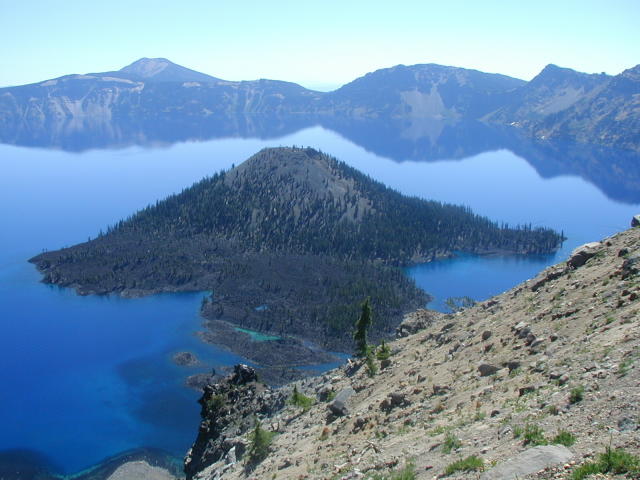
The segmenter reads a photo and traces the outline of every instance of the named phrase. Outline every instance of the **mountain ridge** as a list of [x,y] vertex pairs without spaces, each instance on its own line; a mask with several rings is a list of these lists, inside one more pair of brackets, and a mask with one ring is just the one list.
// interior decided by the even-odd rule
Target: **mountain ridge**
[[405,119],[426,118],[453,121],[478,121],[515,127],[527,135],[542,139],[570,140],[639,151],[638,127],[640,108],[637,66],[613,77],[597,74],[590,75],[550,65],[529,83],[502,75],[434,64],[401,65],[369,73],[331,92],[316,92],[294,83],[275,80],[226,81],[179,66],[165,59],[141,59],[118,71],[81,75],[69,75],[28,85],[0,88],[0,126],[5,138],[10,139],[13,131],[46,132],[50,127],[88,120],[92,122],[201,121],[241,114],[313,115],[326,118],[341,117],[360,119]]
[[604,86],[612,77],[599,74],[586,74],[551,64],[545,67],[539,74],[512,94],[509,104],[487,115],[485,119],[491,122],[496,122],[527,127],[550,115],[566,110],[586,96],[592,95]]

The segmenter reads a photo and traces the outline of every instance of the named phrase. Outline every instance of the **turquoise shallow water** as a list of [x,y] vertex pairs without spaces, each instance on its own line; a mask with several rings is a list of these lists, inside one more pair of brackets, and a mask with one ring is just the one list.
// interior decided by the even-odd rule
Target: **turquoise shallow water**
[[[468,295],[480,300],[509,288],[563,258],[576,246],[625,229],[632,214],[640,212],[640,204],[613,201],[592,183],[568,171],[544,179],[526,159],[506,150],[487,152],[456,160],[424,162],[379,156],[330,131],[315,126],[283,138],[266,140],[232,138],[151,148],[131,147],[119,150],[96,150],[78,153],[0,145],[1,172],[0,181],[0,301],[0,449],[21,448],[42,452],[68,472],[76,471],[115,453],[139,446],[159,447],[182,456],[196,435],[198,422],[197,393],[182,387],[185,375],[241,361],[238,357],[201,343],[193,334],[201,327],[198,316],[201,294],[158,295],[135,300],[112,297],[79,297],[73,291],[40,285],[38,273],[26,260],[43,249],[53,249],[83,241],[129,214],[212,173],[239,163],[264,146],[307,145],[322,149],[407,194],[467,205],[495,220],[552,227],[564,231],[568,239],[558,254],[530,257],[478,257],[463,254],[453,259],[412,267],[406,272],[436,297],[434,306],[441,308],[446,297]],[[174,366],[170,355],[183,350],[194,351],[207,367],[189,368]],[[633,192],[626,197],[640,198]]]

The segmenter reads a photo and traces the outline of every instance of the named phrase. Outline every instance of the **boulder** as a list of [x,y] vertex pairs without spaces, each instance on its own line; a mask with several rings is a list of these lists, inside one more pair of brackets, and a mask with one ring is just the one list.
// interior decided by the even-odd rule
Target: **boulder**
[[573,455],[572,451],[561,445],[547,445],[530,448],[486,472],[481,476],[481,480],[515,480],[526,476],[552,466],[566,463]]
[[388,397],[392,406],[395,407],[400,406],[404,406],[409,404],[409,401],[407,399],[405,394],[401,392],[393,392],[388,395]]
[[637,430],[639,426],[637,421],[633,417],[626,416],[619,419],[617,423],[618,427],[618,430],[623,431],[633,431]]
[[622,272],[622,278],[625,279],[631,276],[639,274],[640,268],[640,255],[636,254],[637,255],[630,256],[625,259],[622,265],[621,274]]
[[562,276],[565,272],[565,267],[549,267],[551,268],[546,270],[540,274],[533,280],[533,284],[531,287],[531,291],[536,291],[546,284]]
[[509,370],[509,374],[510,373],[515,370],[516,370],[521,367],[521,362],[517,361],[513,360],[515,361],[509,361],[504,364]]
[[632,217],[631,223],[631,227],[636,227],[640,226],[640,214],[637,214]]
[[451,391],[451,387],[447,385],[433,385],[433,394],[436,395],[443,395],[448,393]]
[[426,328],[444,316],[442,313],[431,310],[424,309],[420,309],[405,316],[396,330],[396,337],[399,338],[406,337]]
[[480,374],[481,377],[489,376],[495,374],[499,369],[500,368],[493,365],[487,364],[482,364],[478,366],[478,370]]
[[519,397],[521,397],[530,393],[532,393],[536,391],[538,387],[533,385],[526,385],[528,386],[520,387],[519,390]]
[[511,329],[515,334],[517,336],[520,338],[526,338],[527,336],[531,331],[529,325],[523,322],[519,322],[519,323],[512,327]]
[[237,385],[245,385],[251,382],[255,382],[259,379],[255,370],[255,369],[244,364],[236,364],[234,367],[233,373],[231,376],[230,383]]
[[336,416],[345,416],[349,414],[348,405],[348,400],[357,392],[351,387],[346,387],[340,391],[332,402],[328,404],[329,411]]
[[323,402],[327,401],[334,392],[333,388],[330,386],[323,386],[319,391],[317,395],[319,400]]
[[583,245],[574,249],[570,257],[567,261],[567,265],[572,268],[577,268],[582,266],[591,258],[601,251],[602,245],[600,242],[592,242]]

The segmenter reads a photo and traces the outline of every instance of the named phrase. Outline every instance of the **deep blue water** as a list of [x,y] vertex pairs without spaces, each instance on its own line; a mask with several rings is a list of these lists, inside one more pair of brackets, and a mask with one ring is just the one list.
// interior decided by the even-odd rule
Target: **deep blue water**
[[[88,151],[81,153],[0,145],[0,217],[3,221],[0,245],[0,449],[25,448],[41,451],[68,471],[75,471],[119,451],[138,446],[161,447],[182,456],[196,435],[198,422],[197,393],[183,387],[184,376],[215,366],[229,365],[241,359],[201,343],[193,334],[201,327],[198,315],[201,294],[160,295],[132,300],[113,297],[79,297],[72,291],[41,285],[36,270],[25,260],[44,249],[54,249],[86,240],[116,221],[153,202],[223,168],[238,164],[264,146],[306,145],[322,149],[404,193],[468,206],[494,220],[551,227],[564,231],[568,239],[557,254],[525,257],[480,257],[468,255],[407,269],[421,286],[436,297],[436,308],[448,297],[468,295],[481,300],[534,276],[543,268],[565,258],[573,247],[626,229],[632,215],[640,211],[640,193],[626,186],[627,204],[614,200],[615,180],[608,179],[606,195],[597,181],[567,167],[560,175],[540,176],[538,164],[504,149],[467,156],[456,154],[456,160],[421,158],[420,153],[380,156],[332,131],[315,126],[284,137],[263,140],[234,138],[165,145]],[[208,366],[199,369],[180,368],[171,362],[171,354],[184,350],[194,351]]]

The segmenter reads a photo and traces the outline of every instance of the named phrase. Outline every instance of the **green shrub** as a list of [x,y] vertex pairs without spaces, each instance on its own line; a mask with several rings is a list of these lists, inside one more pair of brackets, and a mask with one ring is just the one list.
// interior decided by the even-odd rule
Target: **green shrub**
[[572,446],[576,441],[576,437],[569,432],[562,430],[549,442],[555,444],[559,444],[568,447]]
[[523,434],[523,444],[532,446],[545,445],[548,443],[544,436],[544,432],[542,428],[536,425],[526,424]]
[[593,474],[603,474],[607,473],[620,474],[625,474],[630,478],[637,478],[640,473],[640,457],[632,455],[621,449],[614,449],[608,448],[605,452],[600,454],[596,462],[589,462],[578,467],[572,474],[571,480],[582,480]]
[[584,399],[584,386],[580,385],[575,387],[570,391],[569,400],[569,402],[572,404],[578,403]]
[[415,480],[416,476],[415,465],[410,462],[405,465],[402,469],[389,475],[374,474],[372,477],[367,477],[373,480]]
[[631,358],[627,358],[619,363],[617,373],[620,376],[626,376],[628,373],[633,363],[633,359]]
[[217,412],[221,410],[224,406],[225,405],[225,401],[223,396],[219,394],[215,395],[214,395],[207,400],[207,406],[209,410],[213,412]]
[[301,408],[305,411],[309,410],[309,408],[313,405],[314,401],[312,398],[306,396],[298,391],[297,386],[295,386],[291,397],[289,401],[290,404]]
[[509,377],[512,378],[513,378],[521,374],[522,372],[522,368],[518,367],[514,369],[509,371]]
[[482,471],[484,468],[484,463],[482,459],[474,455],[464,458],[452,463],[445,468],[444,475],[449,476],[456,472],[461,471],[467,472],[476,471]]
[[376,355],[377,359],[380,361],[388,360],[389,359],[391,355],[391,351],[390,347],[386,344],[384,340],[382,340],[381,344],[378,348]]
[[375,361],[374,353],[373,352],[373,348],[369,347],[366,356],[366,368],[367,374],[370,378],[371,377],[375,376],[378,371],[378,367]]
[[462,443],[456,436],[449,432],[446,436],[443,446],[443,452],[447,454],[451,453],[452,451],[461,447]]
[[260,422],[256,419],[255,427],[249,436],[248,463],[251,465],[256,465],[266,458],[270,452],[270,446],[274,436],[275,436],[275,432],[270,432],[263,429]]

